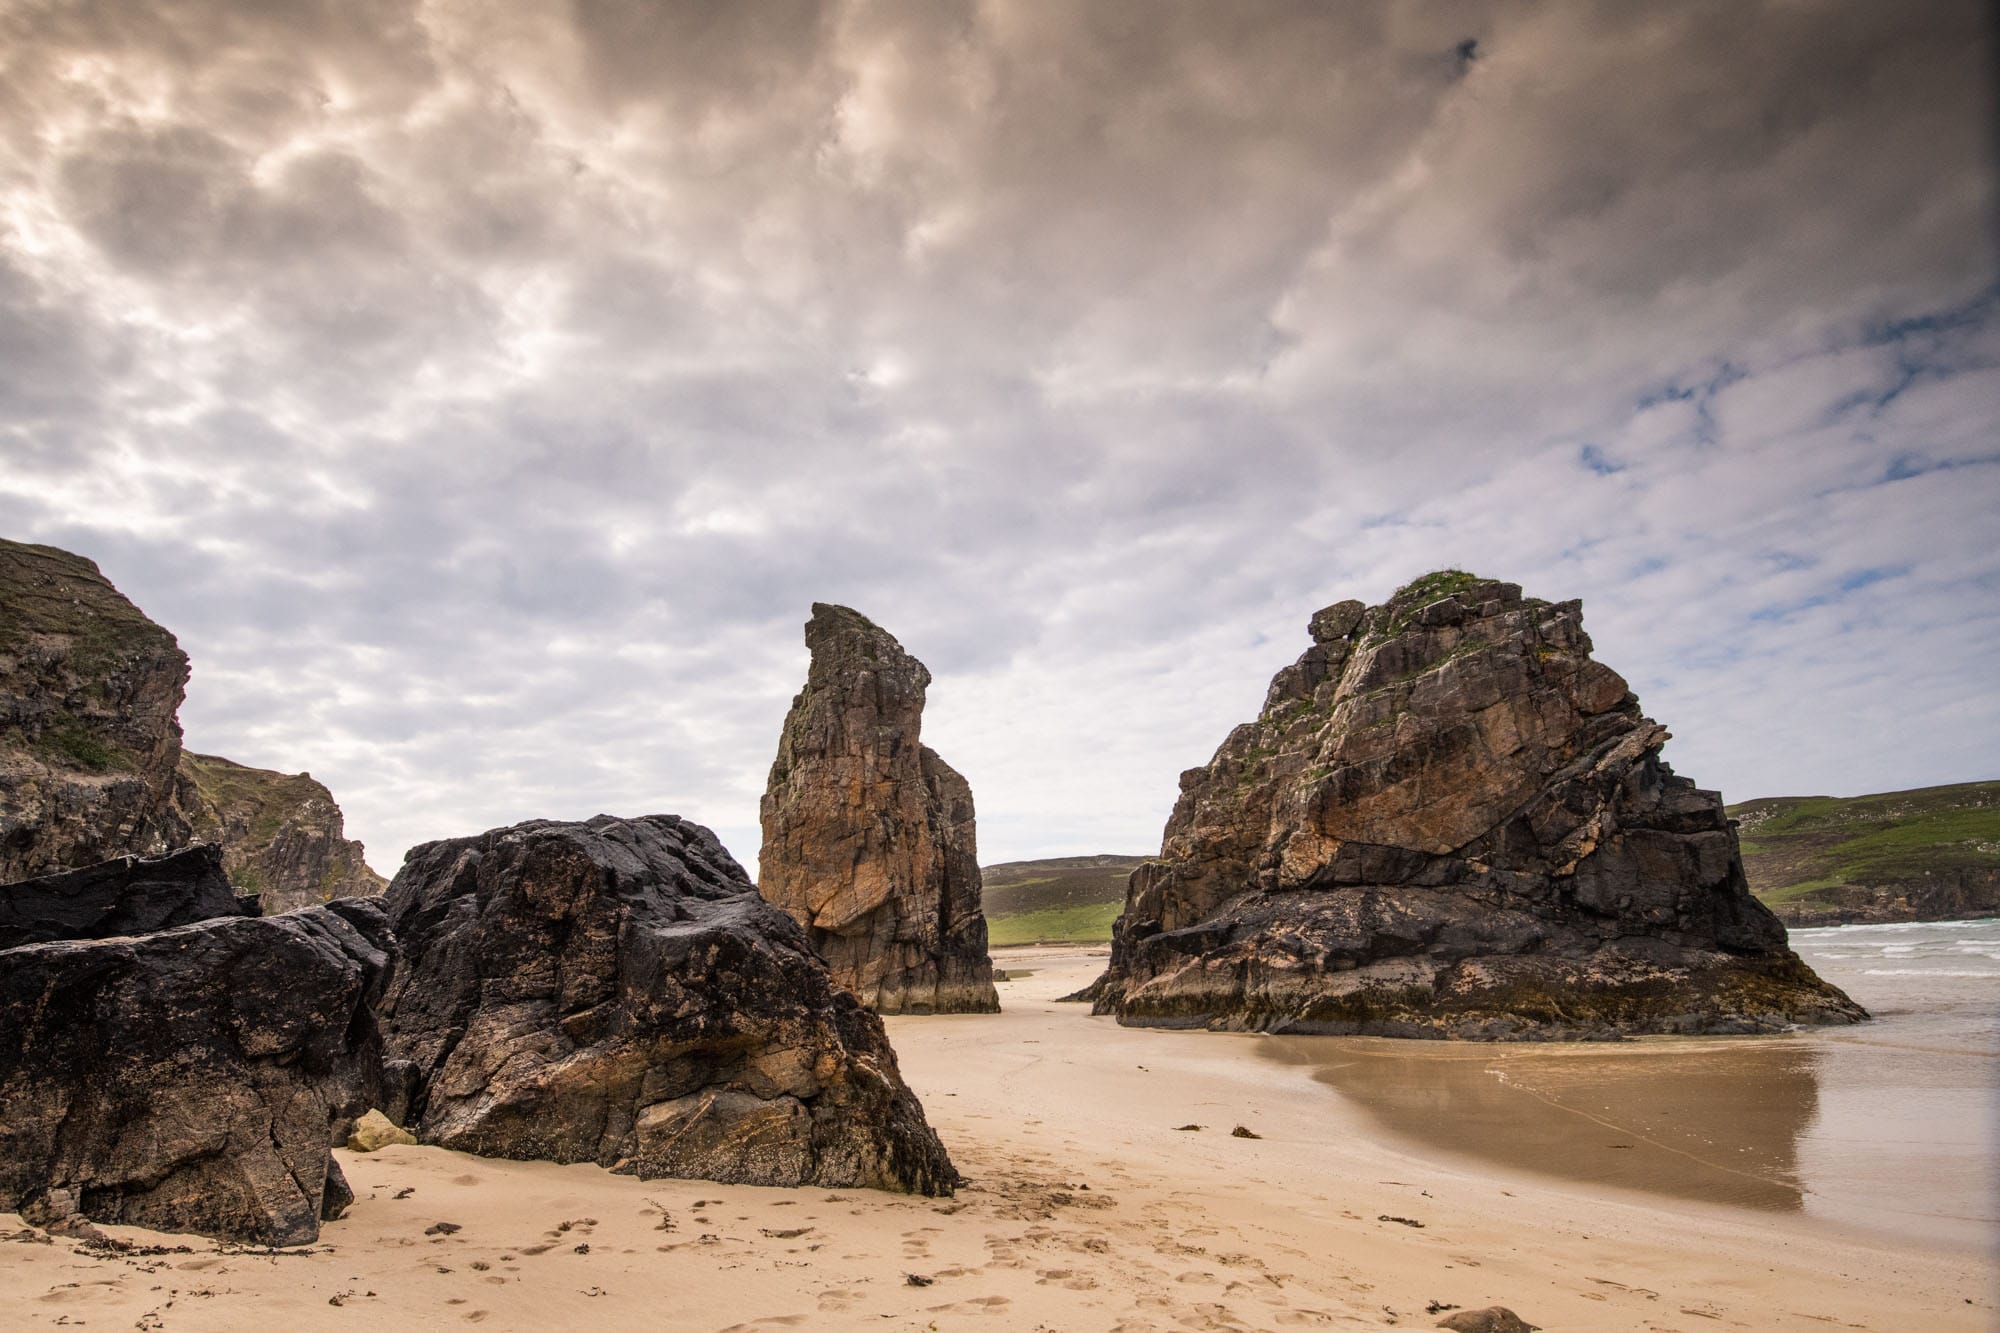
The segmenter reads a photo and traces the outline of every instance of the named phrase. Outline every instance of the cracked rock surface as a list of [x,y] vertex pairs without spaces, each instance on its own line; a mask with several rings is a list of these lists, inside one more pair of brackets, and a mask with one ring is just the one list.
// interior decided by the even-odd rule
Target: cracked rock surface
[[1519,587],[1448,570],[1413,582],[1381,607],[1343,601],[1311,617],[1309,649],[1273,679],[1259,717],[1234,729],[1206,766],[1185,772],[1159,857],[1132,873],[1108,971],[1082,996],[1126,1024],[1301,1032],[1480,1038],[1605,1037],[1640,1032],[1751,1032],[1867,1016],[1790,952],[1782,925],[1747,890],[1735,832],[1717,796],[1674,774],[1659,754],[1669,732],[1644,714],[1621,676],[1593,658],[1579,603],[1525,598]]
[[760,892],[805,927],[836,980],[878,1013],[997,1012],[977,856],[973,797],[967,781],[919,739],[929,671],[887,632],[851,608],[815,603],[805,638],[812,655],[807,681],[786,719],[761,808]]
[[256,900],[237,897],[224,871],[221,849],[213,844],[200,844],[155,858],[127,857],[0,886],[0,950],[46,941],[134,935],[219,917],[259,915]]
[[880,1020],[834,984],[797,923],[765,901],[709,830],[671,815],[569,822],[537,821],[414,848],[385,896],[403,954],[381,1012],[395,1093],[385,1109],[424,1142],[489,1156],[596,1163],[649,1178],[667,1176],[768,1185],[866,1186],[935,1195],[952,1193],[958,1175],[901,1075]]
[[73,1216],[269,1245],[305,1244],[352,1199],[329,1150],[380,1088],[380,1045],[372,1009],[388,977],[389,932],[377,900],[357,899],[271,918],[226,916],[136,936],[38,943],[0,951],[0,1208],[47,1222]]

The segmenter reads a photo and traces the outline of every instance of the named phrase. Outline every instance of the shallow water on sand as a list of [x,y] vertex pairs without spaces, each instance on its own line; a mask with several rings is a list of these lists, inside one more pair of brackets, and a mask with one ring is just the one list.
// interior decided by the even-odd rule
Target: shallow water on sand
[[2000,1241],[2000,920],[1794,930],[1791,944],[1813,968],[1871,1011],[1873,1021],[1848,1028],[1813,1029],[1777,1037],[1650,1038],[1628,1043],[1508,1044],[1440,1043],[1368,1038],[1274,1038],[1264,1048],[1277,1059],[1314,1065],[1316,1076],[1412,1147],[1561,1178],[1728,1206],[1798,1213],[1931,1244],[1994,1251]]

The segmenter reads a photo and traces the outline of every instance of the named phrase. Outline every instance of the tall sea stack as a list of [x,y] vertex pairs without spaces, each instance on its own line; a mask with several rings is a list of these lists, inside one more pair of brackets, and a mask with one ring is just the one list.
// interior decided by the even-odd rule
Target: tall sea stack
[[920,741],[921,715],[931,674],[887,632],[849,608],[816,603],[805,631],[811,659],[806,686],[793,701],[761,806],[760,893],[802,923],[839,984],[881,1014],[998,1011],[981,903],[972,794],[965,779]]
[[1311,618],[1312,647],[1274,678],[1259,718],[1234,729],[1206,767],[1184,772],[1159,859],[1133,872],[1108,971],[1086,994],[1098,1011],[1135,1025],[1493,1039],[1773,1030],[1798,1022],[1852,1022],[1867,1015],[1789,951],[1782,925],[1748,893],[1735,833],[1718,796],[1674,775],[1659,755],[1669,732],[1646,716],[1618,673],[1593,659],[1578,603],[1524,598],[1519,587],[1448,570],[1410,583],[1381,607],[1342,601]]

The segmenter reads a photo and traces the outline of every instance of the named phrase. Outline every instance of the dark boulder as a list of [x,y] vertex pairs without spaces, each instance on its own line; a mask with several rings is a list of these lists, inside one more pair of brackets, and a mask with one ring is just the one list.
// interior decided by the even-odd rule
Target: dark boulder
[[392,1072],[404,1089],[387,1109],[425,1142],[484,1155],[598,1164],[639,1174],[773,1185],[869,1186],[929,1194],[950,1194],[957,1174],[900,1074],[880,1020],[835,986],[796,922],[764,901],[711,832],[674,816],[537,822],[414,848],[386,895],[403,953],[382,1013]]
[[224,871],[220,847],[202,844],[155,858],[124,857],[77,869],[0,885],[0,949],[56,940],[94,939],[139,934],[208,919],[258,914],[253,904],[238,900]]
[[387,981],[391,941],[378,900],[358,899],[275,917],[213,919],[137,937],[41,943],[0,951],[0,1208],[50,1220],[74,1216],[270,1245],[306,1244],[352,1197],[330,1156],[331,1143],[380,1093],[380,1044],[372,1008]]

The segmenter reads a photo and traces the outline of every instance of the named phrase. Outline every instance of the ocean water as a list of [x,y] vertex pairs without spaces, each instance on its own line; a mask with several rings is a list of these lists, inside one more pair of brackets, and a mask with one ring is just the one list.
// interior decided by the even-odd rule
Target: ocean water
[[1567,1180],[1739,1208],[1801,1213],[1837,1227],[1965,1250],[2000,1252],[2000,920],[1794,930],[1791,945],[1816,971],[1871,1011],[1869,1023],[1768,1037],[1648,1038],[1626,1043],[1478,1044],[1343,1038],[1272,1038],[1269,1055],[1314,1066],[1315,1076],[1412,1148]]
[[1818,1117],[1799,1135],[1800,1176],[1808,1187],[1804,1211],[1928,1238],[1950,1239],[1990,1251],[2000,1250],[2000,919],[1801,929],[1791,933],[1792,946],[1823,978],[1840,986],[1872,1013],[1868,1024],[1799,1034],[1795,1041],[1816,1051],[1820,1064]]

